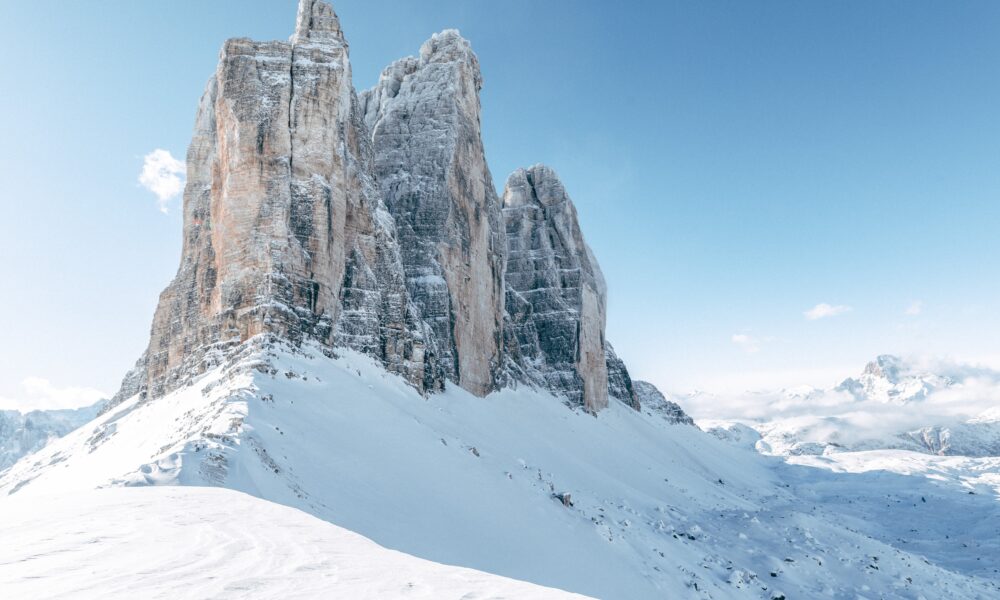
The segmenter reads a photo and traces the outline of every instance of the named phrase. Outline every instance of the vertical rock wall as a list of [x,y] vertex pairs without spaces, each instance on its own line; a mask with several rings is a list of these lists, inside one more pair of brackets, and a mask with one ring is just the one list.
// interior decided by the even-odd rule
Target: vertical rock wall
[[223,47],[218,68],[201,100],[187,163],[182,261],[176,278],[160,297],[144,362],[147,392],[157,396],[212,364],[215,353],[265,331],[298,341],[308,337],[330,345],[350,347],[383,359],[388,367],[421,384],[423,368],[420,330],[407,297],[394,223],[382,204],[373,176],[371,147],[353,87],[347,47],[336,16],[328,4],[314,0],[300,2],[297,29],[290,42],[256,42],[246,39],[228,40]]
[[503,267],[505,249],[499,203],[485,157],[481,139],[479,91],[482,84],[479,63],[468,42],[452,29],[433,36],[421,48],[419,58],[404,58],[385,69],[376,87],[360,96],[375,148],[376,172],[386,206],[395,218],[409,293],[426,327],[426,387],[438,389],[449,379],[476,395],[484,395],[498,386],[502,363],[502,332],[504,308]]
[[228,352],[253,336],[266,333],[297,343],[309,339],[370,354],[423,390],[441,390],[448,380],[480,396],[519,380],[548,389],[595,413],[607,405],[609,396],[639,407],[628,372],[605,340],[606,289],[600,270],[581,234],[574,207],[555,174],[543,165],[515,172],[508,182],[502,208],[485,159],[480,128],[480,66],[468,42],[452,29],[436,34],[421,47],[420,56],[401,59],[384,70],[377,86],[358,97],[353,89],[347,45],[335,12],[322,0],[300,0],[296,29],[289,42],[227,41],[200,102],[187,162],[182,259],[175,279],[160,296],[148,347],[111,405],[139,392],[154,397],[170,391],[224,360]]
[[513,173],[507,181],[503,198],[508,247],[506,278],[508,312],[507,343],[511,358],[525,378],[546,388],[563,394],[595,413],[608,405],[608,372],[605,354],[606,289],[602,273],[580,231],[575,208],[556,174],[548,167],[537,165]]

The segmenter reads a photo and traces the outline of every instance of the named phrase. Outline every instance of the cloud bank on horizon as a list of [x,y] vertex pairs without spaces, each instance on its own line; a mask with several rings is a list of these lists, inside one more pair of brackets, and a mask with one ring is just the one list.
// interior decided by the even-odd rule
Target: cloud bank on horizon
[[17,398],[8,398],[0,396],[0,410],[15,410],[23,413],[35,410],[46,410],[75,409],[90,406],[101,400],[110,397],[103,392],[94,388],[71,386],[62,387],[52,384],[49,380],[39,377],[27,377],[21,383],[22,394]]
[[157,197],[157,204],[161,212],[168,213],[170,202],[181,195],[184,189],[186,169],[183,162],[173,157],[169,151],[162,149],[155,149],[144,157],[143,167],[138,179],[139,183]]
[[844,389],[837,389],[837,382],[832,382],[829,388],[818,389],[806,385],[781,389],[735,393],[695,393],[688,396],[674,398],[693,418],[704,423],[714,421],[736,421],[761,423],[787,422],[805,433],[802,441],[826,442],[835,434],[842,442],[851,443],[888,436],[929,426],[948,426],[976,419],[1000,419],[1000,371],[987,367],[937,358],[911,358],[903,361],[903,377],[913,377],[914,386],[923,378],[949,382],[939,387],[928,385],[925,397],[920,394],[902,404],[875,398],[860,398]]

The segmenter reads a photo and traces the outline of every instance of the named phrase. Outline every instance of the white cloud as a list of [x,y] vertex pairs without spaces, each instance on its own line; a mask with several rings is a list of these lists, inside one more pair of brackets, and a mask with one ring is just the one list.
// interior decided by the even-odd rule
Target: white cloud
[[923,302],[919,300],[915,300],[908,305],[904,311],[904,314],[908,316],[916,316],[921,314],[923,309]]
[[849,306],[845,305],[832,305],[825,303],[820,303],[803,313],[806,318],[810,320],[814,320],[841,315],[853,309]]
[[145,156],[143,167],[138,180],[141,185],[156,195],[159,208],[163,213],[167,213],[170,201],[179,196],[183,192],[185,173],[185,166],[183,162],[174,158],[168,150],[156,149]]
[[748,353],[755,353],[760,351],[760,340],[747,334],[734,334],[731,338],[732,342],[738,346],[744,351]]
[[8,398],[0,397],[0,409],[26,412],[34,410],[71,409],[92,405],[98,401],[109,397],[104,392],[91,388],[68,386],[70,387],[57,387],[47,380],[39,377],[28,377],[21,382],[22,394],[20,398]]

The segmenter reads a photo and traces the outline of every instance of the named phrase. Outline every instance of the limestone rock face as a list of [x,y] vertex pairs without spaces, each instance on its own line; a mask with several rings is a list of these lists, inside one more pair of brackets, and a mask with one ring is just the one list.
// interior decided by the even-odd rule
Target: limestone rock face
[[353,86],[347,45],[334,9],[321,0],[300,0],[294,33],[287,42],[228,39],[200,102],[187,158],[182,257],[176,277],[159,298],[149,345],[108,407],[136,394],[157,397],[189,382],[205,370],[232,358],[248,339],[316,340],[327,348],[347,347],[373,356],[422,391],[441,390],[448,380],[480,396],[518,381],[548,389],[596,414],[613,397],[637,409],[640,405],[627,370],[605,339],[606,291],[600,268],[583,238],[572,203],[555,173],[543,165],[517,171],[509,179],[501,204],[485,159],[480,126],[481,68],[468,42],[452,29],[436,34],[421,47],[419,57],[402,58],[385,69],[377,86],[357,96]]
[[375,171],[385,204],[395,219],[408,292],[424,325],[425,359],[424,385],[429,389],[440,389],[448,379],[481,396],[499,387],[502,374],[504,297],[503,270],[505,246],[499,200],[485,158],[481,137],[479,92],[482,82],[478,60],[467,41],[452,29],[436,34],[421,47],[419,57],[403,58],[385,69],[376,87],[361,94],[361,102],[375,150]]
[[[506,273],[507,315],[506,346],[518,377],[562,394],[594,413],[607,406],[609,394],[608,346],[604,337],[606,314],[606,291],[604,279],[596,260],[583,238],[574,206],[555,172],[542,164],[526,169],[519,169],[508,178],[503,197],[503,213],[507,235],[508,251]],[[635,398],[631,390],[618,391],[627,403]]]
[[685,425],[694,425],[693,419],[684,412],[680,405],[667,399],[662,392],[651,383],[637,380],[632,383],[643,408],[658,414],[671,423]]
[[147,352],[138,366],[146,377],[131,377],[131,387],[144,378],[147,394],[160,395],[212,364],[223,350],[262,332],[274,333],[295,341],[309,337],[333,346],[345,346],[381,358],[389,369],[406,375],[419,384],[422,378],[422,343],[415,315],[408,301],[394,223],[382,203],[373,176],[372,150],[352,83],[348,52],[337,18],[328,4],[315,0],[301,0],[296,32],[289,42],[257,42],[242,38],[225,42],[215,76],[210,79],[198,109],[194,134],[187,158],[188,179],[184,197],[184,234],[182,260],[177,276],[160,297]]
[[643,402],[623,361],[618,357],[610,343],[605,345],[605,355],[608,374],[608,381],[609,395],[636,410],[640,410]]

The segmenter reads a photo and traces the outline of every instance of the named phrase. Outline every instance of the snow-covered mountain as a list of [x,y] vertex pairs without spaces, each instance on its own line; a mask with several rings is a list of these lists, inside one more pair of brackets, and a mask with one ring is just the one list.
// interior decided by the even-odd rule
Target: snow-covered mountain
[[[882,355],[867,364],[860,375],[825,390],[806,386],[770,392],[749,393],[738,399],[719,400],[719,404],[749,409],[751,413],[737,420],[704,419],[699,421],[704,428],[725,439],[739,438],[742,443],[750,442],[759,450],[767,454],[795,455],[882,449],[898,449],[942,455],[971,456],[1000,456],[1000,373],[986,368],[945,361],[908,361],[892,355]],[[712,402],[711,398],[689,397],[690,406]],[[757,431],[758,441],[745,431],[747,426]]]
[[[480,136],[480,67],[470,44],[452,29],[433,35],[414,56],[391,63],[375,87],[359,95],[353,88],[347,42],[333,8],[319,0],[300,0],[295,32],[288,42],[227,41],[202,98],[187,162],[182,260],[176,276],[160,297],[147,349],[100,416],[0,473],[0,538],[17,541],[0,551],[0,583],[27,596],[61,595],[62,590],[123,594],[144,588],[152,595],[284,596],[338,594],[350,597],[547,597],[558,593],[441,565],[461,567],[608,600],[667,598],[986,598],[1000,595],[1000,484],[997,460],[894,454],[855,462],[856,454],[780,458],[761,455],[749,429],[734,429],[726,441],[708,434],[652,385],[633,380],[605,337],[607,294],[598,262],[586,243],[571,199],[553,170],[540,165],[514,171],[501,198],[493,187]],[[855,399],[851,393],[883,392],[884,370],[837,396],[898,411],[898,404]],[[338,527],[410,556],[390,555]],[[115,489],[171,485],[170,491]],[[813,403],[809,390],[794,402]]]
[[859,377],[846,379],[833,390],[849,393],[860,402],[872,401],[890,404],[905,405],[926,400],[930,394],[960,384],[964,378],[958,379],[947,374],[933,373],[906,362],[899,357],[891,355],[881,355],[867,364]]
[[91,406],[77,409],[37,410],[23,412],[12,410],[0,410],[0,472],[9,467],[22,457],[40,449],[54,439],[61,437],[94,418],[104,406],[105,401],[101,401]]
[[[192,384],[151,402],[132,398],[18,464],[0,478],[0,502],[89,494],[95,488],[165,485],[226,487],[299,509],[393,549],[436,562],[461,566],[601,598],[637,599],[667,597],[735,598],[854,597],[865,587],[872,596],[983,598],[1000,592],[994,569],[1000,569],[1000,537],[994,534],[1000,511],[996,497],[1000,481],[970,475],[943,480],[927,472],[874,477],[841,468],[794,465],[728,444],[692,426],[671,423],[656,411],[638,412],[618,402],[595,416],[547,392],[520,386],[478,398],[456,386],[426,397],[371,357],[349,350],[329,351],[315,344],[297,348],[265,335],[245,343],[237,360],[210,370]],[[898,517],[903,506],[921,524],[916,530]]]

